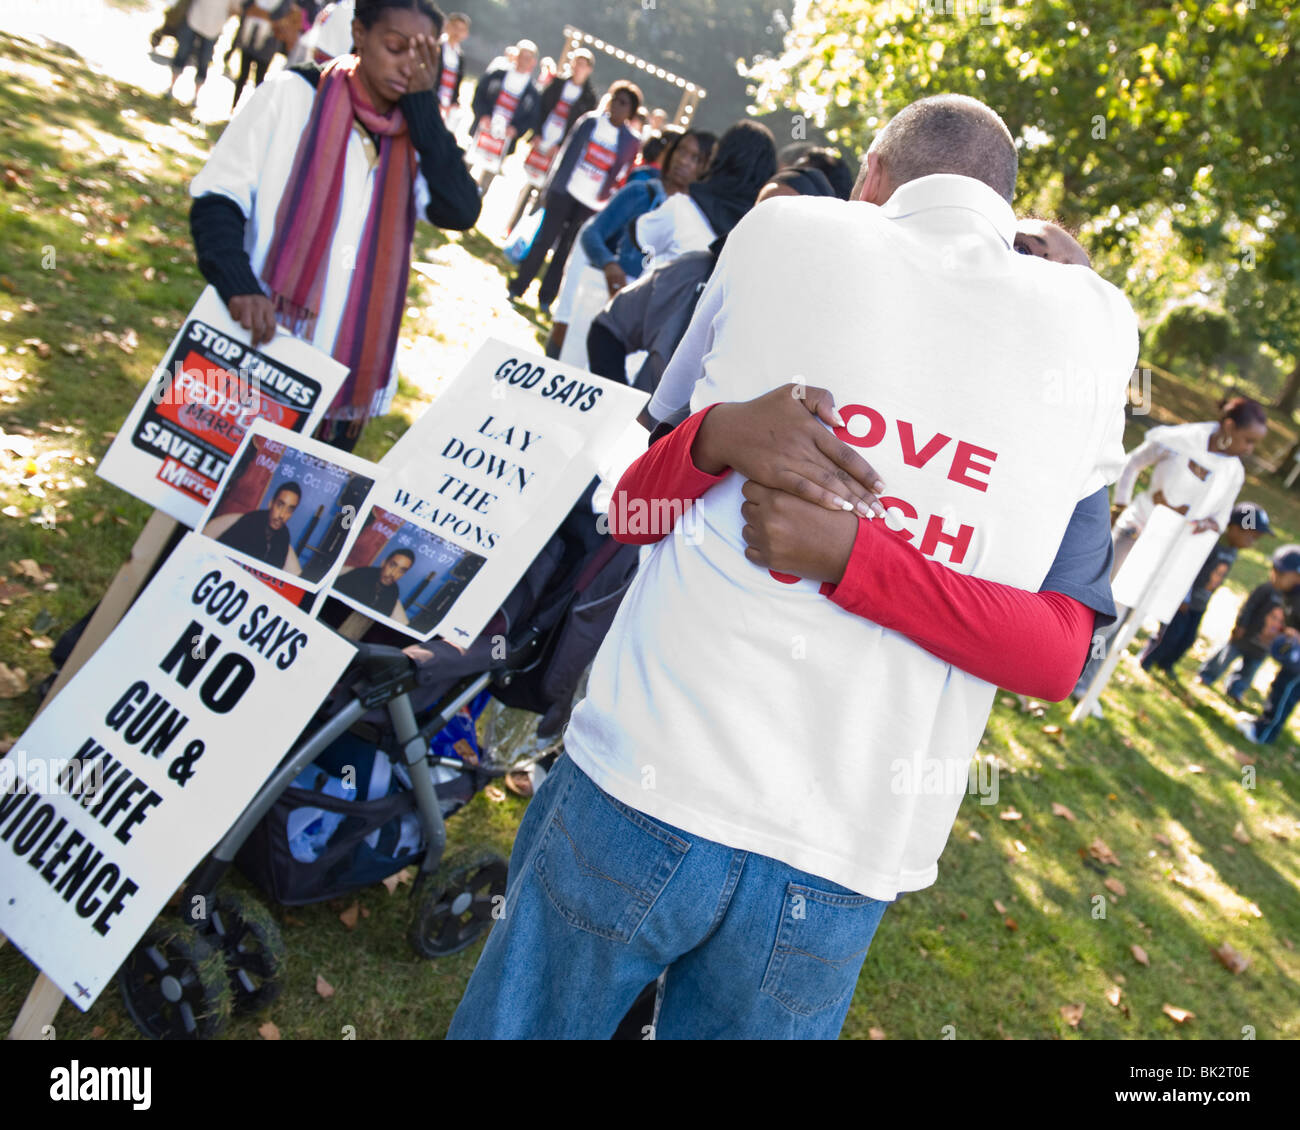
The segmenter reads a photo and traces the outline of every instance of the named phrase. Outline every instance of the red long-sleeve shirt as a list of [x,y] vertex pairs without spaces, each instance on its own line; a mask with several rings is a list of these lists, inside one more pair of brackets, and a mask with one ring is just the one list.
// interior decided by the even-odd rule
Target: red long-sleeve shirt
[[[1094,610],[1063,593],[1031,592],[959,573],[926,556],[880,521],[860,519],[858,531],[841,583],[824,587],[827,597],[844,609],[903,635],[931,654],[979,678],[1015,692],[1053,701],[1065,699],[1078,677],[1093,633]],[[692,444],[709,408],[697,412],[647,450],[622,476],[615,491],[625,505],[637,499],[657,503],[660,514],[676,515],[729,474],[710,475],[697,468],[691,454]],[[652,533],[630,534],[611,525],[615,539],[630,544],[652,544],[671,531],[671,522]],[[880,577],[890,578],[888,587],[878,584]]]

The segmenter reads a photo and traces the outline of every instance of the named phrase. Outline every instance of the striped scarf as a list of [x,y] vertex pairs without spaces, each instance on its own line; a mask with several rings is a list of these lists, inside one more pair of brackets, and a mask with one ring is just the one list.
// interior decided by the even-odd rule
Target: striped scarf
[[[415,152],[400,108],[382,116],[373,109],[358,77],[358,57],[346,54],[325,66],[277,213],[274,232],[263,268],[263,279],[269,286],[278,321],[299,336],[311,336],[319,310],[326,276],[331,266],[352,271],[349,290],[332,351],[332,356],[350,371],[325,418],[361,422],[376,414],[390,379],[408,282],[415,217],[414,198]],[[355,120],[380,139],[378,165],[360,246],[354,249],[337,248],[333,263],[329,255],[341,204],[346,150]],[[340,256],[354,251],[355,259],[347,263]]]

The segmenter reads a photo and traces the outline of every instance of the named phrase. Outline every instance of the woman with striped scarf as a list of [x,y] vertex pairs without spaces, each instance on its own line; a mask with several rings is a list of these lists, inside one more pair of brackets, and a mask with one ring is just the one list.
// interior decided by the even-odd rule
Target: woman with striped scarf
[[441,120],[435,89],[443,17],[430,0],[358,0],[352,34],[356,51],[323,65],[302,64],[267,81],[227,127],[192,187],[191,225],[200,269],[257,344],[269,341],[278,325],[317,346],[348,367],[349,374],[316,435],[339,448],[351,450],[368,418],[386,412],[396,388],[395,348],[407,290],[415,217],[420,214],[437,226],[467,231],[478,219],[479,200],[461,151]]

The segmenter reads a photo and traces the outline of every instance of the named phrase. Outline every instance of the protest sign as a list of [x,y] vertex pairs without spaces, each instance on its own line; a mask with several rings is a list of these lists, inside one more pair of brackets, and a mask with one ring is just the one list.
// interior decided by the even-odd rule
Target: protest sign
[[298,433],[312,434],[347,374],[347,368],[307,343],[280,330],[270,342],[253,349],[249,333],[233,320],[212,287],[202,294],[102,460],[99,475],[188,526],[194,529],[250,423],[259,417]]
[[428,639],[444,615],[482,566],[486,558],[438,535],[426,522],[401,516],[376,504],[361,518],[361,527],[330,593],[353,608],[418,640]]
[[177,887],[233,823],[287,752],[355,651],[325,627],[266,591],[206,539],[187,533],[118,627],[0,763],[0,929],[83,1011],[91,1005]]
[[[1184,600],[1219,535],[1212,530],[1193,535],[1189,520],[1169,507],[1157,505],[1112,582],[1112,592],[1115,603],[1134,608],[1147,596],[1142,609],[1144,616],[1168,623]],[[1154,576],[1156,582],[1148,595],[1146,588]]]
[[605,463],[611,451],[648,399],[646,394],[497,340],[488,340],[380,463],[393,477],[375,493],[375,504],[396,518],[410,522],[468,553],[442,580],[466,581],[445,606],[437,606],[437,620],[429,631],[463,646],[480,632]]
[[297,589],[315,593],[328,584],[356,533],[356,520],[365,509],[380,470],[373,464],[320,442],[302,437],[259,419],[251,424],[226,476],[201,519],[200,533],[217,541],[229,555],[258,574]]

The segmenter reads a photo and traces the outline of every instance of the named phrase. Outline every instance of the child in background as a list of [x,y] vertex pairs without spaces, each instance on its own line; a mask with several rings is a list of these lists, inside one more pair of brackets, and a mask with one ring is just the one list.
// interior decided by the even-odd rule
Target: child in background
[[[1157,636],[1152,638],[1139,659],[1144,670],[1160,669],[1172,676],[1174,668],[1195,641],[1200,624],[1213,593],[1225,579],[1235,561],[1239,550],[1253,545],[1262,537],[1272,533],[1267,514],[1261,507],[1249,502],[1240,502],[1233,507],[1228,530],[1211,551],[1193,584],[1186,600],[1175,615]],[[1240,674],[1229,687],[1229,695],[1239,697],[1239,692],[1234,692]],[[1207,682],[1214,682],[1222,668]]]
[[[1269,653],[1278,663],[1280,668],[1272,683],[1265,708],[1258,719],[1244,713],[1237,718],[1237,730],[1253,743],[1271,744],[1285,724],[1300,697],[1300,633],[1294,626],[1282,628],[1280,624]],[[1281,610],[1273,609],[1273,616]]]
[[1265,634],[1270,613],[1275,608],[1283,609],[1283,615],[1290,619],[1291,594],[1300,586],[1300,545],[1291,544],[1278,549],[1273,556],[1270,580],[1252,591],[1240,610],[1228,643],[1201,667],[1199,678],[1208,686],[1212,686],[1235,659],[1242,658],[1241,666],[1228,685],[1227,696],[1239,705],[1241,697],[1249,687],[1273,640]]

